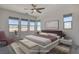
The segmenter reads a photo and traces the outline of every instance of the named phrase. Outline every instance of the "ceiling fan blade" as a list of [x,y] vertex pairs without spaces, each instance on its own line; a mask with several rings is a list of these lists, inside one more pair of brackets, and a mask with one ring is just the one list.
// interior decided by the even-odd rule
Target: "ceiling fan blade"
[[36,5],[34,4],[31,5],[34,7],[36,7]]
[[29,10],[33,10],[35,9],[31,9]]
[[37,10],[41,10],[46,8],[37,8]]
[[39,13],[43,13],[41,11],[37,10],[35,10]]

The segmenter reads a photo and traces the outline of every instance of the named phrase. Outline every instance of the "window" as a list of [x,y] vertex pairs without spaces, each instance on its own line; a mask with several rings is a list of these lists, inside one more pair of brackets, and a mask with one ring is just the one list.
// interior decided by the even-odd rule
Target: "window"
[[36,31],[41,31],[41,22],[39,21],[32,20],[28,21],[27,19],[23,19],[19,20],[19,18],[11,17],[9,17],[9,32],[14,32],[19,30],[24,31],[28,31],[29,28],[29,31],[33,31],[38,30]]
[[34,31],[35,29],[35,21],[31,20],[30,23],[30,31]]
[[18,26],[19,22],[18,19],[13,18],[15,19],[11,18],[9,18],[9,32],[19,31],[18,30]]
[[21,31],[27,31],[28,29],[28,20],[21,20]]
[[68,14],[70,15],[64,15],[64,29],[71,29],[72,27],[72,14]]
[[39,20],[37,23],[37,31],[41,31],[41,22]]

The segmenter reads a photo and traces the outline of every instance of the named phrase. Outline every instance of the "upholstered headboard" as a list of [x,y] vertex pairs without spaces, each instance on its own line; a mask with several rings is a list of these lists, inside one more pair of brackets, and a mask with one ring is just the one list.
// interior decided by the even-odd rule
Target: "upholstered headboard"
[[54,33],[62,37],[65,37],[65,33],[64,35],[63,31],[59,30],[43,30],[40,32],[50,33]]

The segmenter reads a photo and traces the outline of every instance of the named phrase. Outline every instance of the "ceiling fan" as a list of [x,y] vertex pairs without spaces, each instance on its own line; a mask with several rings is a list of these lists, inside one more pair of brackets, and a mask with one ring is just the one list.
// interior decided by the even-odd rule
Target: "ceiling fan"
[[[34,8],[30,9],[30,11],[31,9],[33,14],[35,12],[42,13],[40,10],[46,9],[44,8],[37,8],[37,5],[33,4],[30,5]],[[29,10],[25,8],[24,8],[24,10]]]

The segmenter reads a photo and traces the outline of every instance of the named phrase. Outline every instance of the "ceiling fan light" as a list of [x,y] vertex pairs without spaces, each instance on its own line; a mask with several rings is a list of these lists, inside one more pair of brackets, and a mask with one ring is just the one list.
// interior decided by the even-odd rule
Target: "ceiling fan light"
[[36,10],[32,10],[35,12],[36,12]]

